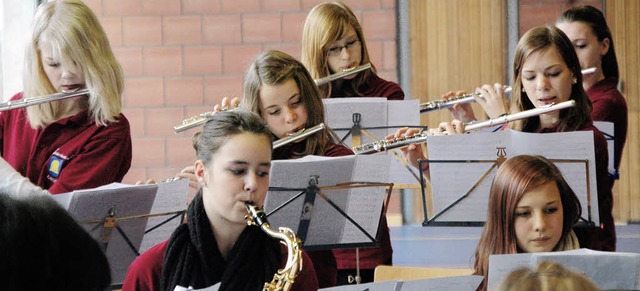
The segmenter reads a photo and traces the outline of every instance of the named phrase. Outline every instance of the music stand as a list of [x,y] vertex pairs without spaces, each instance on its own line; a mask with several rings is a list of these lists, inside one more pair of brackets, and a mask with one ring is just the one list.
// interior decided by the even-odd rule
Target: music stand
[[[302,241],[304,250],[328,250],[340,248],[354,248],[379,246],[380,223],[385,215],[393,184],[367,181],[384,181],[388,175],[387,166],[390,157],[382,155],[354,156],[332,157],[307,156],[301,159],[273,161],[270,176],[270,187],[264,205],[271,227],[287,227],[295,231]],[[356,256],[356,265],[359,265],[358,256]]]
[[[150,214],[153,208],[158,208],[155,204],[159,195],[165,195],[167,187],[178,190],[174,185],[185,185],[185,181],[174,183],[175,184],[166,183],[147,185],[130,185],[114,183],[93,189],[81,190],[51,196],[60,204],[99,242],[110,263],[113,286],[117,286],[123,282],[129,265],[140,253],[140,247],[145,233],[152,231],[160,232],[159,227],[167,225],[168,221],[175,220],[184,213],[184,203],[182,210]],[[147,228],[149,218],[161,220]],[[161,218],[170,215],[170,219]],[[187,192],[183,192],[186,199]],[[163,239],[168,238],[171,232]],[[164,190],[165,194],[160,194]]]
[[467,275],[463,276],[454,276],[422,279],[410,280],[392,280],[380,281],[357,285],[346,285],[319,289],[319,291],[387,291],[391,290],[400,291],[412,291],[435,290],[461,291],[476,290],[484,278],[483,276],[475,275]]
[[[595,163],[592,132],[579,132],[536,134],[508,130],[494,133],[477,133],[472,136],[466,135],[436,136],[426,138],[429,151],[429,160],[419,162],[420,167],[427,161],[430,168],[432,192],[431,202],[427,203],[426,181],[422,180],[423,212],[425,216],[422,226],[482,226],[486,220],[486,213],[490,186],[497,168],[504,159],[523,154],[531,154],[544,156],[556,164],[562,173],[565,179],[577,195],[582,205],[581,225],[598,225],[599,221],[597,199],[590,199],[597,192],[595,172]],[[548,147],[552,144],[558,146]]]
[[[352,98],[335,98],[323,99],[326,112],[325,123],[335,131],[341,138],[342,142],[353,147],[383,139],[387,136],[394,133],[398,128],[407,127],[421,128],[418,100],[396,101],[389,101],[384,98],[371,98],[356,97]],[[400,154],[395,151],[388,151],[397,158],[388,165],[391,175],[389,181],[395,184],[396,188],[417,188],[420,178],[416,170],[406,163]]]

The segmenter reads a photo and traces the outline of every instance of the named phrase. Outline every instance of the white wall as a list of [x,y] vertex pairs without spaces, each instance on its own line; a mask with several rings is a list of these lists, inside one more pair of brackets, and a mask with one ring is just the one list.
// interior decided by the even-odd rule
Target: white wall
[[36,0],[2,0],[0,3],[0,42],[1,46],[0,53],[2,68],[0,75],[0,79],[1,99],[6,101],[14,94],[22,90],[22,71],[24,50],[30,28],[31,21],[35,12],[36,4]]

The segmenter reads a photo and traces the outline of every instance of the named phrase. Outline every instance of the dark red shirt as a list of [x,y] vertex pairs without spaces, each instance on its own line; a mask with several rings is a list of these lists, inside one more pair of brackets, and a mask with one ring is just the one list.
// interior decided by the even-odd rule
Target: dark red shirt
[[[401,87],[396,83],[384,80],[375,74],[370,74],[370,76],[366,82],[358,88],[361,96],[347,96],[338,88],[332,88],[331,98],[350,97],[383,97],[389,100],[404,100],[405,95]],[[352,80],[342,80],[341,88],[351,87],[349,83]]]
[[[0,138],[1,145],[0,152],[5,160],[10,164],[21,174],[26,177],[34,184],[46,189],[53,194],[63,193],[77,190],[93,188],[115,182],[120,182],[130,168],[132,153],[129,122],[122,114],[118,117],[118,121],[107,126],[97,126],[86,109],[73,116],[61,119],[41,129],[32,129],[27,118],[26,110],[22,108],[0,113]],[[16,100],[22,98],[22,93],[18,93],[10,100]]]
[[[162,271],[165,253],[168,241],[167,240],[150,248],[134,260],[129,267],[123,286],[122,291],[149,291],[160,290],[160,280],[162,276]],[[305,252],[303,252],[302,270],[298,274],[291,290],[298,291],[317,290],[318,288],[313,265]],[[284,265],[287,260],[287,250],[283,245],[282,249],[282,261]],[[252,274],[239,274],[237,275],[247,276]]]
[[614,123],[614,133],[615,137],[614,146],[614,168],[618,171],[625,142],[627,137],[628,119],[628,111],[627,104],[625,99],[617,88],[617,78],[605,78],[592,86],[586,91],[593,105],[593,109],[591,113],[592,120],[597,121],[606,121]]

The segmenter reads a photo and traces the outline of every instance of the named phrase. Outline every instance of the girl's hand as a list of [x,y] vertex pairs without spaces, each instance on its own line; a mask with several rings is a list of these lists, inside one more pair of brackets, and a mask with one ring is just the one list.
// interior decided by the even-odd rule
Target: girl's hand
[[503,115],[508,112],[508,101],[504,95],[503,84],[496,83],[492,86],[487,84],[482,86],[483,87],[476,88],[476,91],[481,94],[484,98],[481,97],[476,94],[473,94],[476,101],[484,110],[490,118],[495,118]]
[[[448,108],[454,119],[460,120],[464,122],[470,122],[476,120],[472,107],[469,103],[458,103],[453,106]],[[443,95],[441,99],[446,100],[454,99],[458,96],[468,94],[464,91],[459,91],[455,92],[451,91]]]
[[226,111],[227,110],[233,109],[239,107],[240,101],[241,100],[237,97],[233,97],[231,100],[229,97],[224,97],[221,102],[221,104],[218,104],[214,105],[214,112]]

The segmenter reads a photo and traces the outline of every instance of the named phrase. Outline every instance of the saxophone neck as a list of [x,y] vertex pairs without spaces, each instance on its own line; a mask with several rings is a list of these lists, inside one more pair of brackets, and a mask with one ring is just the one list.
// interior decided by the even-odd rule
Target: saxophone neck
[[285,291],[290,290],[297,275],[302,268],[302,260],[301,241],[291,229],[282,227],[277,231],[273,230],[267,220],[266,215],[260,206],[247,201],[246,206],[248,214],[245,218],[248,225],[254,225],[259,226],[261,230],[270,236],[277,239],[287,247],[287,261],[284,268],[278,270],[274,276],[272,281],[265,283],[263,291],[270,291],[281,290]]

